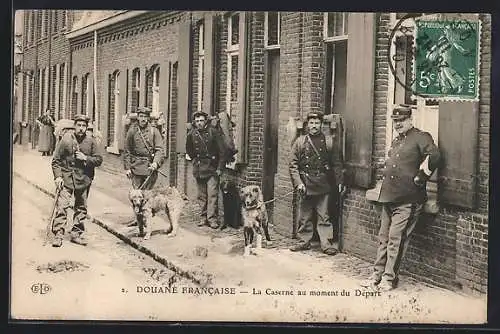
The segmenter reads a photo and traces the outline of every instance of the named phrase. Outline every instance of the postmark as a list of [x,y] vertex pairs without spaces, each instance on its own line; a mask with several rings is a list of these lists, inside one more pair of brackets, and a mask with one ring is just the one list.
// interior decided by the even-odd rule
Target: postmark
[[389,40],[397,47],[400,39],[394,37],[403,35],[409,36],[412,42],[412,47],[408,49],[407,56],[411,57],[412,64],[411,69],[411,75],[408,80],[401,80],[394,65],[402,56],[401,51],[388,52],[389,66],[397,84],[402,85],[406,91],[411,92],[412,98],[421,97],[427,100],[448,100],[477,101],[479,97],[479,86],[480,44],[481,24],[480,20],[467,19],[463,17],[440,19],[439,15],[433,16],[420,16],[413,14],[408,14],[398,21],[391,32]]

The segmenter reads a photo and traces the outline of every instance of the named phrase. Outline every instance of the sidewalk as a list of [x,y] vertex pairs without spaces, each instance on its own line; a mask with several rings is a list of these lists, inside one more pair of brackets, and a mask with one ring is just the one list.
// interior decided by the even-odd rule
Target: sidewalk
[[[276,239],[271,246],[265,245],[260,255],[243,258],[243,248],[242,231],[229,228],[223,231],[199,228],[182,220],[177,236],[171,239],[157,230],[162,228],[161,217],[155,222],[152,239],[145,241],[137,236],[137,228],[126,227],[134,215],[127,198],[129,182],[124,176],[110,174],[98,169],[90,193],[88,205],[93,221],[129,244],[152,257],[183,276],[203,285],[207,284],[220,286],[235,287],[249,291],[270,288],[274,290],[300,289],[309,291],[314,290],[320,291],[337,289],[351,291],[359,290],[359,282],[370,274],[371,264],[352,256],[342,253],[335,256],[327,256],[317,251],[295,253],[288,250],[290,240],[273,234]],[[480,323],[486,320],[486,297],[467,296],[419,283],[404,275],[400,280],[400,287],[381,297],[368,299],[364,297],[344,299],[339,303],[337,298],[321,297],[312,297],[311,305],[323,307],[337,314],[333,320],[343,321],[414,322],[440,323],[445,322]],[[51,157],[42,157],[38,152],[15,146],[13,162],[14,177],[19,177],[47,194],[53,194],[55,189],[50,166]],[[331,321],[331,316],[325,313],[325,317]],[[284,310],[286,319],[290,316]],[[280,296],[280,305],[284,298]],[[317,314],[315,319],[322,317]]]

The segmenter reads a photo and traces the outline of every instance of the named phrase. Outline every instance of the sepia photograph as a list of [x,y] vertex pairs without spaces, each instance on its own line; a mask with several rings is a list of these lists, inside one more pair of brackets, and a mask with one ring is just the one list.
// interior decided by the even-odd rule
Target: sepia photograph
[[491,14],[483,13],[343,12],[281,11],[80,10],[36,8],[13,11],[11,222],[9,306],[11,321],[80,320],[321,324],[487,324],[488,290],[488,238],[490,183]]

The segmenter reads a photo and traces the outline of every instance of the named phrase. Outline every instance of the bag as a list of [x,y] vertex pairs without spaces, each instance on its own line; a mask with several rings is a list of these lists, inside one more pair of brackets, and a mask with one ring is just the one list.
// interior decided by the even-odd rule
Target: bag
[[217,131],[217,133],[221,138],[223,155],[221,158],[226,164],[231,163],[235,161],[235,156],[238,152],[234,140],[232,133],[232,128],[234,127],[234,123],[230,120],[228,114],[225,112],[220,112],[215,120],[211,122],[210,126],[213,130]]

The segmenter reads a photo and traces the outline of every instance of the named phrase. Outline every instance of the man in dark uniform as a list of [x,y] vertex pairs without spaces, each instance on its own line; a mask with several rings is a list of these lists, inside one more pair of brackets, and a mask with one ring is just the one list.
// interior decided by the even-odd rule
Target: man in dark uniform
[[440,153],[430,134],[413,127],[411,116],[411,107],[401,105],[394,108],[391,117],[393,121],[393,126],[398,135],[393,141],[386,161],[378,200],[382,205],[381,224],[378,237],[379,245],[372,275],[360,285],[367,287],[377,285],[380,291],[389,291],[396,287],[398,280],[398,274],[401,262],[408,246],[410,236],[418,220],[427,199],[426,183],[440,162]]
[[156,182],[158,177],[157,169],[162,165],[164,159],[163,138],[156,127],[152,127],[149,122],[150,109],[146,107],[140,107],[137,112],[137,125],[129,127],[126,137],[124,155],[124,167],[127,177],[131,178],[135,187],[139,187],[146,181],[142,189],[152,189]]
[[[297,138],[292,147],[292,154],[289,169],[293,185],[301,195],[299,211],[299,231],[302,236],[300,243],[289,249],[293,251],[309,250],[314,240],[319,238],[321,248],[324,253],[330,255],[334,255],[338,252],[331,244],[329,239],[333,239],[333,230],[328,208],[329,198],[332,192],[342,182],[340,174],[336,176],[335,172],[341,170],[341,161],[340,152],[333,148],[332,138],[327,138],[321,131],[323,115],[317,112],[310,112],[307,116],[307,134]],[[308,224],[313,224],[312,229],[309,228]],[[315,213],[318,219],[313,219]],[[330,139],[330,144],[326,143]]]
[[186,143],[186,152],[193,161],[193,175],[196,180],[198,192],[198,199],[200,203],[201,211],[201,219],[197,226],[202,226],[207,225],[215,229],[219,227],[218,211],[219,185],[220,176],[225,165],[223,157],[224,153],[222,139],[220,133],[208,123],[208,116],[206,112],[198,111],[193,114],[194,126],[187,136]]
[[77,115],[74,120],[75,128],[74,132],[66,132],[56,148],[52,161],[52,168],[56,186],[61,189],[56,205],[57,211],[52,230],[55,235],[53,242],[53,247],[61,247],[67,215],[70,208],[71,210],[71,197],[74,196],[74,215],[73,219],[74,223],[71,233],[71,242],[86,246],[87,242],[83,236],[85,229],[84,222],[87,217],[87,207],[88,189],[94,172],[94,168],[102,164],[102,156],[98,151],[98,147],[96,141],[91,137],[86,135],[88,120],[87,116],[83,115]]

